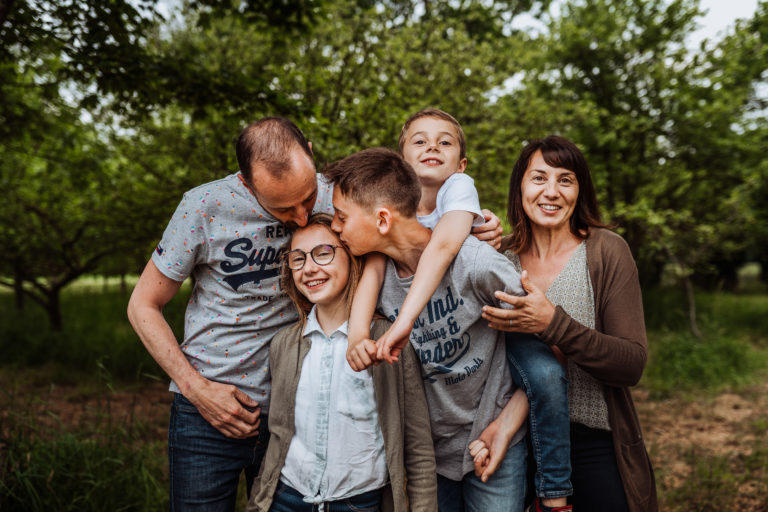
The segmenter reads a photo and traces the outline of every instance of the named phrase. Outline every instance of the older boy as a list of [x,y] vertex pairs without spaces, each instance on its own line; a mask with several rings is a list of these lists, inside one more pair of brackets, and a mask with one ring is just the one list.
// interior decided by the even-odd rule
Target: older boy
[[[504,339],[481,318],[482,304],[498,302],[493,291],[503,289],[517,295],[523,294],[518,275],[509,261],[487,244],[468,236],[415,324],[410,339],[421,361],[438,470],[438,500],[441,511],[522,510],[525,491],[526,453],[524,424],[528,411],[527,398],[512,383],[505,357]],[[417,221],[416,210],[421,194],[419,180],[412,168],[395,152],[377,147],[357,153],[328,167],[323,175],[334,185],[333,201],[336,212],[333,227],[355,255],[378,251],[389,257],[379,301],[379,309],[393,321],[410,287],[420,258],[433,233]],[[468,450],[469,442],[482,436],[492,438],[496,456],[503,459],[494,474],[485,483],[474,474],[473,460]]]

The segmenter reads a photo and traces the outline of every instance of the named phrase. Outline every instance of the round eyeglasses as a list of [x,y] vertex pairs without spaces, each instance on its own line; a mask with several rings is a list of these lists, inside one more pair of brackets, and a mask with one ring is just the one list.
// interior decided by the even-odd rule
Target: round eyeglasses
[[308,253],[298,249],[292,250],[285,254],[285,260],[289,269],[294,270],[299,270],[303,268],[307,259],[307,254],[311,256],[313,261],[318,265],[324,266],[332,262],[335,256],[335,249],[341,246],[326,244],[322,244],[315,247]]

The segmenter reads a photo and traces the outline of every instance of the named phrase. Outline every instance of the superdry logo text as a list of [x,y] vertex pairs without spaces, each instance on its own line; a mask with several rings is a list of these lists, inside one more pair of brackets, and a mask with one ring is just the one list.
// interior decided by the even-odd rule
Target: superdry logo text
[[[231,260],[221,262],[221,270],[226,273],[233,274],[222,279],[236,291],[245,283],[258,283],[262,280],[278,276],[279,270],[279,264],[282,251],[271,246],[255,248],[253,242],[247,238],[240,238],[228,243],[224,250],[225,256]],[[246,272],[235,273],[246,267],[250,270]]]

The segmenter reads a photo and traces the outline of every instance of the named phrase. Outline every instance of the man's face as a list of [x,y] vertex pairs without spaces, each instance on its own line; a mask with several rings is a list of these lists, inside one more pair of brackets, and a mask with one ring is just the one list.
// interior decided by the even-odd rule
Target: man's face
[[349,249],[353,255],[359,256],[376,250],[374,243],[378,236],[377,224],[375,214],[368,211],[349,199],[336,188],[333,190],[333,204],[335,213],[331,228],[339,234],[341,240]]
[[258,164],[254,165],[251,173],[253,185],[252,190],[260,205],[278,220],[290,228],[306,225],[315,203],[317,195],[317,183],[315,166],[311,158],[298,147],[292,151],[290,168],[279,178],[274,177],[266,168]]

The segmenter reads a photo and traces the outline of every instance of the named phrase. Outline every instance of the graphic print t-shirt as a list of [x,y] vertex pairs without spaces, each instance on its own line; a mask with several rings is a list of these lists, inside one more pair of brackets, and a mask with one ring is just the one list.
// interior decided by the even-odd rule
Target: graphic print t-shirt
[[[288,238],[287,229],[261,206],[240,178],[240,172],[221,179],[199,186],[185,193],[152,257],[153,262],[162,273],[173,280],[182,281],[191,275],[194,280],[194,287],[186,310],[184,336],[181,348],[189,361],[204,377],[218,382],[234,384],[260,403],[263,415],[268,413],[270,386],[268,368],[269,341],[280,328],[295,321],[297,315],[289,299],[279,291],[279,268],[281,248]],[[332,187],[318,174],[318,195],[314,211],[332,213]],[[169,389],[180,392],[173,381]]]
[[[515,295],[524,295],[518,274],[507,258],[497,252],[488,244],[468,236],[428,304],[418,317],[409,339],[420,360],[433,437],[438,473],[453,480],[459,480],[474,467],[467,447],[499,413],[515,389],[506,360],[504,334],[488,327],[481,315],[482,305],[500,305],[493,292],[500,289]],[[378,305],[383,314],[393,322],[413,281],[413,276],[402,278],[397,275],[394,262],[389,259]],[[511,444],[521,440],[527,430],[523,428],[516,435]]]

